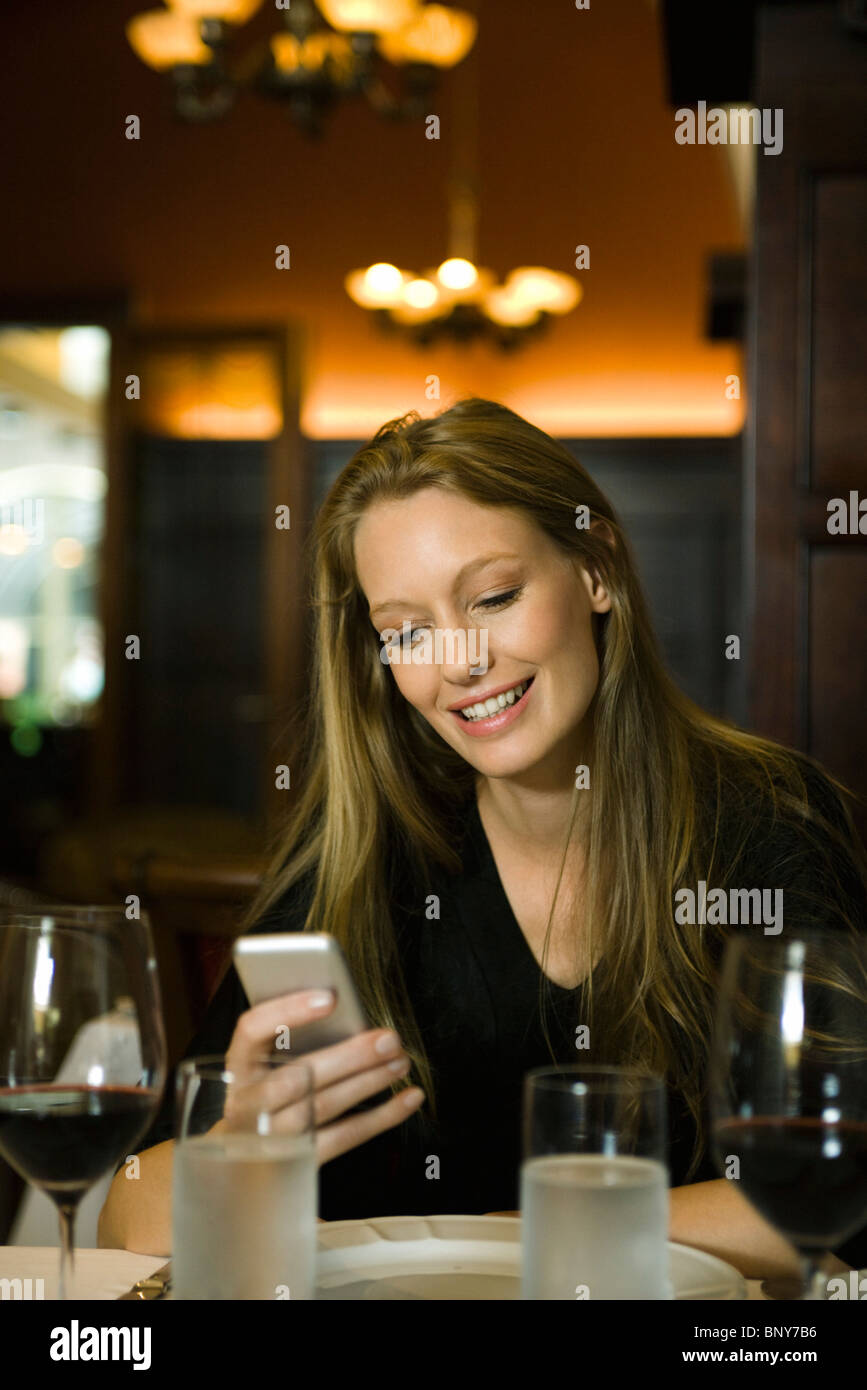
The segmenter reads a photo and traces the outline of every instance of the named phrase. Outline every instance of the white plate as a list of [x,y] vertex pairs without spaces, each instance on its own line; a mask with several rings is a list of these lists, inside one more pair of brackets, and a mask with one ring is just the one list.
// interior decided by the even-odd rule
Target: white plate
[[[317,1299],[388,1300],[507,1300],[520,1298],[520,1218],[479,1216],[433,1216],[429,1217],[393,1217],[333,1222],[318,1227]],[[671,1280],[676,1300],[746,1300],[746,1282],[736,1270],[714,1256],[679,1244],[669,1243]]]

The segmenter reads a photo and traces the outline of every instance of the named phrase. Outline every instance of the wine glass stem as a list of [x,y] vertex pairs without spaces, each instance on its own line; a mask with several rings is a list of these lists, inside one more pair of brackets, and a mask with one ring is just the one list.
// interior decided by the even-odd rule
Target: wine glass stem
[[74,1225],[76,1209],[74,1205],[64,1204],[59,1206],[60,1238],[61,1236],[59,1271],[59,1284],[58,1297],[61,1302],[70,1299],[74,1277]]

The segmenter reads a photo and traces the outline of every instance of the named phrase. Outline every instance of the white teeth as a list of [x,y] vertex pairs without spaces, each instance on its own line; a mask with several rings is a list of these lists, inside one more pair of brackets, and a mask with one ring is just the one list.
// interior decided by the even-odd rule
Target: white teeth
[[500,712],[500,710],[513,704],[523,695],[529,682],[523,682],[497,696],[464,708],[461,712],[465,718],[472,720],[489,717]]

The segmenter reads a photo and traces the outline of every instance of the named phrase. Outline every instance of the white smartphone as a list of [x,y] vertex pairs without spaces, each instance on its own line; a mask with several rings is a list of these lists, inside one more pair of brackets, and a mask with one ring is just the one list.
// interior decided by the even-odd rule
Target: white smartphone
[[337,940],[327,933],[293,933],[245,936],[238,939],[233,948],[234,965],[251,1005],[295,991],[322,988],[336,992],[336,1007],[326,1017],[310,1021],[291,1033],[290,1048],[295,1056],[338,1043],[370,1028],[344,956]]

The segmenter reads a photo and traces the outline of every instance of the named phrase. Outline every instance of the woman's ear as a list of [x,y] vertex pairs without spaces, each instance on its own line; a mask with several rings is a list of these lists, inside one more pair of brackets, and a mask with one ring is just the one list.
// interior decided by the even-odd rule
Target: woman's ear
[[587,569],[582,564],[581,575],[590,603],[591,610],[596,613],[604,613],[610,611],[612,604],[611,596],[594,569]]
[[[592,611],[602,613],[610,611],[612,603],[611,597],[596,566],[581,564],[581,575],[590,600]],[[604,519],[593,519],[589,528],[613,553],[617,545],[613,530]]]

